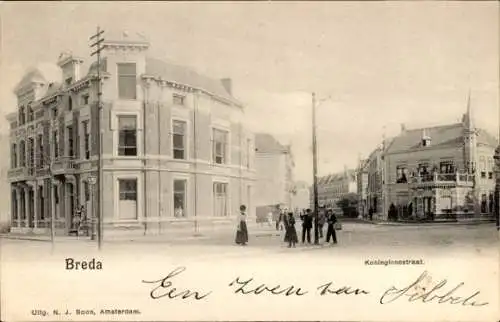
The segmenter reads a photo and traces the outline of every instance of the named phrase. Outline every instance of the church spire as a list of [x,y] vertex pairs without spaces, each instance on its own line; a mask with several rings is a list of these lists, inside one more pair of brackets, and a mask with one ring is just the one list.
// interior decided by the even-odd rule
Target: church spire
[[474,123],[474,119],[473,110],[471,102],[471,91],[469,88],[467,99],[467,106],[465,118],[465,127],[470,130],[473,130],[475,125]]

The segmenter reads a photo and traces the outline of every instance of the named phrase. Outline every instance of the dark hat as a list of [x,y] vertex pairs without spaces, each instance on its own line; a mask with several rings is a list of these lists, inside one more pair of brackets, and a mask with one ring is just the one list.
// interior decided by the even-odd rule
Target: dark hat
[[240,211],[245,211],[246,210],[246,206],[245,205],[241,205],[240,207]]

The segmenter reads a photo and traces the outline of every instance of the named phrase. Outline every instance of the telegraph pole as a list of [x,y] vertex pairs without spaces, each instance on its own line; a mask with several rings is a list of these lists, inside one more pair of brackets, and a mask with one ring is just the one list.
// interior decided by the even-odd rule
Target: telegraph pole
[[91,56],[97,55],[97,111],[98,109],[97,126],[97,133],[98,157],[97,194],[97,207],[95,207],[97,213],[95,217],[97,221],[97,227],[98,247],[100,251],[102,247],[103,220],[102,215],[102,200],[101,196],[103,189],[102,162],[102,131],[101,127],[102,111],[102,105],[101,98],[102,94],[101,83],[101,60],[102,42],[105,40],[101,37],[104,31],[98,26],[95,34],[90,37],[90,41],[95,41],[89,46],[96,49],[92,52]]
[[315,93],[312,93],[312,134],[313,156],[313,186],[314,208],[314,244],[317,245],[319,244],[319,236],[318,215],[318,209],[319,205],[318,196],[317,173],[317,152],[316,129],[316,98]]

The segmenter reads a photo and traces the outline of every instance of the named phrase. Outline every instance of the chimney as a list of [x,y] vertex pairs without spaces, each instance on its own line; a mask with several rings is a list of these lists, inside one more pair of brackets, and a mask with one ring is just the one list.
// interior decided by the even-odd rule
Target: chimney
[[406,130],[406,125],[403,123],[401,123],[401,132],[405,132]]
[[224,78],[220,80],[223,86],[230,95],[232,95],[232,79],[230,78]]
[[80,68],[83,61],[82,59],[77,57],[73,56],[71,52],[64,52],[60,54],[58,61],[58,65],[62,70],[63,78],[63,82],[68,85],[79,80],[81,76],[80,73]]

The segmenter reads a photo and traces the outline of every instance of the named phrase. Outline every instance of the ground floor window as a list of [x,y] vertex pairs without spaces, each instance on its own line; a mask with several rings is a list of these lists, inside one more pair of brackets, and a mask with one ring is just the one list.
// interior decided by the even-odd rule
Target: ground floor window
[[486,194],[482,194],[481,199],[481,213],[487,213],[488,211],[487,203]]
[[133,179],[118,179],[119,187],[119,218],[122,219],[134,220],[138,218],[137,213],[137,179],[133,178]]
[[174,202],[174,217],[186,217],[187,215],[186,206],[187,202],[187,180],[183,179],[175,179],[173,185],[174,196],[173,194]]
[[228,202],[228,184],[220,182],[213,182],[213,188],[214,216],[218,216],[221,217],[229,215]]

